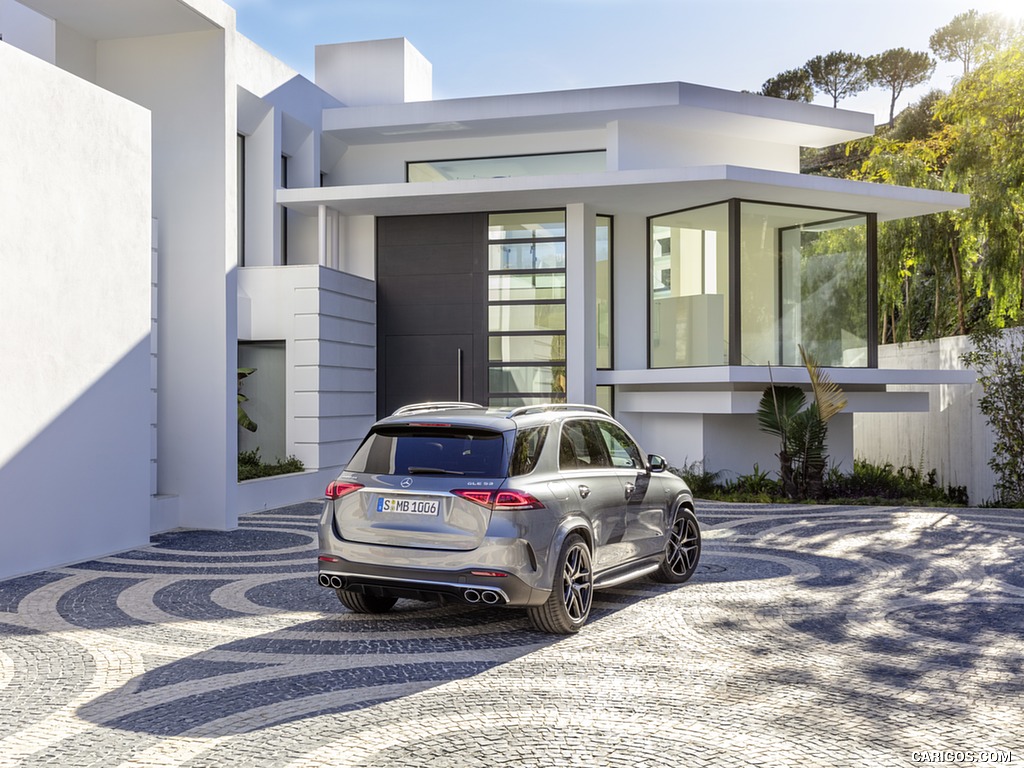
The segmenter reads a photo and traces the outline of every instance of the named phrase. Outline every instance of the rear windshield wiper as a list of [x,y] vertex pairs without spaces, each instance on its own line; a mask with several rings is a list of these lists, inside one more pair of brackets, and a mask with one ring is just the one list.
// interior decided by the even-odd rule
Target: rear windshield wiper
[[428,474],[451,475],[464,475],[465,473],[461,471],[451,470],[439,468],[416,466],[409,466],[406,472],[411,475],[416,474]]

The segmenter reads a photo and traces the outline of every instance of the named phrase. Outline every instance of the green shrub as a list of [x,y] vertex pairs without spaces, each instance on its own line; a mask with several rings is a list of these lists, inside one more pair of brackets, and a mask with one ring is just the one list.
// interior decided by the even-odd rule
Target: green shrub
[[963,355],[962,360],[967,366],[975,370],[984,393],[978,404],[994,435],[993,455],[988,462],[999,478],[995,486],[998,504],[1009,507],[1024,507],[1024,419],[1020,416],[1024,410],[1024,328],[1018,327],[999,332],[992,329],[977,329],[971,336],[973,350]]
[[917,468],[907,465],[897,468],[890,463],[878,465],[862,460],[855,460],[853,473],[846,475],[836,472],[830,472],[825,484],[824,492],[828,498],[846,500],[868,500],[872,503],[910,503],[938,505],[967,505],[968,499],[966,486],[948,486],[944,489],[937,483],[937,473],[934,468],[924,475]]
[[735,480],[727,482],[723,485],[723,492],[728,495],[734,495],[759,498],[764,497],[767,501],[784,495],[781,481],[770,479],[768,471],[761,470],[759,465],[755,463],[752,473],[738,476]]
[[687,484],[694,496],[706,498],[711,497],[719,488],[718,482],[721,472],[711,472],[706,469],[703,460],[689,463],[680,468],[670,467],[669,471],[683,479]]
[[304,463],[292,455],[284,460],[277,459],[274,463],[265,463],[260,456],[260,450],[258,447],[249,451],[243,451],[238,454],[238,482],[252,479],[300,472],[304,471]]
[[[850,503],[880,505],[965,506],[969,503],[966,486],[949,486],[942,488],[938,483],[936,470],[932,469],[926,474],[911,466],[896,468],[890,463],[879,465],[856,459],[852,473],[844,474],[835,467],[830,468],[823,481],[822,495],[817,501],[828,503]],[[752,473],[740,475],[733,480],[720,480],[722,472],[712,472],[706,469],[703,462],[693,462],[682,467],[670,470],[685,480],[696,497],[721,501],[752,503],[783,503],[792,501],[785,492],[782,483],[755,464]]]

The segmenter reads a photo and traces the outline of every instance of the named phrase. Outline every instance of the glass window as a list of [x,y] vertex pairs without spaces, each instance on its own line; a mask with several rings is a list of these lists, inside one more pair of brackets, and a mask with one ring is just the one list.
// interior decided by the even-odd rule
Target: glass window
[[491,362],[548,362],[565,360],[565,336],[557,333],[547,335],[491,335],[489,339],[489,358]]
[[489,218],[488,328],[489,332],[489,401],[494,405],[563,401],[566,389],[565,351],[566,295],[565,254],[565,211],[542,211],[492,214]]
[[566,238],[565,211],[562,210],[536,212],[519,212],[489,215],[489,240],[530,240],[550,238]]
[[463,179],[500,178],[541,175],[604,172],[607,166],[605,150],[482,158],[411,162],[407,164],[407,178],[409,182],[439,182]]
[[493,271],[504,270],[565,270],[565,240],[554,242],[512,242],[494,243],[489,246],[488,261],[489,269]]
[[400,426],[379,428],[370,434],[348,464],[348,471],[391,475],[424,474],[453,472],[458,474],[497,477],[503,476],[504,439],[502,433],[478,429]]
[[597,344],[596,367],[600,369],[612,369],[612,245],[611,241],[612,225],[612,217],[598,215],[596,237],[596,289],[597,307],[596,316]]
[[593,423],[587,420],[574,420],[563,423],[559,446],[559,469],[585,469],[610,466],[610,460],[605,445]]
[[742,203],[740,256],[742,296],[740,301],[742,357],[748,364],[802,365],[799,349],[800,343],[824,366],[856,367],[867,366],[867,219],[861,214],[756,203]]
[[532,394],[543,393],[565,394],[565,365],[551,366],[493,366],[489,367],[489,386],[491,392]]
[[237,347],[238,369],[251,369],[252,373],[238,380],[239,394],[247,398],[239,407],[257,427],[253,432],[238,426],[238,452],[259,450],[262,458],[268,461],[287,458],[288,452],[286,406],[288,389],[286,379],[290,368],[284,341],[239,341]]
[[510,462],[509,475],[514,477],[528,474],[535,469],[548,432],[548,427],[544,425],[522,429],[517,432]]
[[491,332],[565,330],[565,307],[563,303],[558,304],[523,304],[491,305],[488,310],[489,320],[489,328]]
[[567,401],[564,395],[527,396],[511,395],[502,395],[500,396],[491,396],[488,401],[490,407],[497,408],[513,408],[523,406],[527,406],[542,405],[552,403],[563,403]]
[[729,207],[726,203],[654,217],[650,220],[651,306],[650,352],[651,366],[655,368],[728,364]]
[[609,422],[597,422],[597,426],[608,450],[612,466],[616,467],[641,469],[645,467],[645,463],[639,449],[622,428]]
[[566,280],[564,271],[555,273],[503,274],[490,274],[489,279],[489,301],[565,300]]

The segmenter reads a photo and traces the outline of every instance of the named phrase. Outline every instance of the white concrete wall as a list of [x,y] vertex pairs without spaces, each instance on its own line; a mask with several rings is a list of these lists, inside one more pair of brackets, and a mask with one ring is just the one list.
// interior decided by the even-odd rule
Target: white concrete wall
[[237,524],[236,503],[236,290],[234,272],[237,256],[235,182],[236,100],[229,36],[222,29],[203,32],[101,41],[97,45],[97,83],[150,109],[153,114],[153,207],[161,228],[160,303],[159,494],[177,496],[178,525],[228,530]]
[[[620,411],[616,414],[648,452],[663,455],[673,466],[682,467],[700,461],[706,471],[721,472],[721,481],[736,479],[738,475],[750,474],[756,465],[760,471],[767,471],[772,478],[778,478],[779,462],[777,456],[779,445],[778,438],[760,431],[755,414],[712,414],[644,413]],[[826,445],[829,467],[835,466],[846,473],[853,469],[853,414],[843,413],[830,420]],[[686,398],[685,392],[675,397]]]
[[613,360],[615,369],[628,370],[641,370],[647,368],[649,343],[648,304],[650,270],[648,252],[647,218],[640,215],[617,215],[613,223],[613,325]]
[[368,215],[344,217],[341,224],[342,244],[339,267],[344,272],[371,280],[376,279],[376,218]]
[[572,203],[566,210],[566,351],[567,402],[595,403],[596,397],[595,378],[597,337],[596,332],[596,263],[596,214],[590,206]]
[[688,131],[660,124],[634,121],[616,121],[608,125],[609,169],[625,170],[718,165],[723,164],[795,173],[799,172],[799,147],[790,144],[737,138],[728,136]]
[[615,415],[637,440],[647,453],[662,455],[673,467],[682,467],[705,459],[704,421],[702,416],[693,414],[658,414],[617,411]]
[[[319,266],[264,267],[239,269],[239,338],[251,340],[285,340],[285,400],[287,453],[302,460],[308,471],[302,484],[291,477],[280,482],[297,494],[290,501],[318,496],[349,458],[376,417],[376,288],[372,281]],[[271,479],[240,484],[240,511],[265,508],[266,500],[278,492]]]
[[[992,431],[978,409],[978,401],[983,393],[980,385],[962,385],[890,386],[893,391],[924,391],[929,393],[930,411],[926,413],[857,414],[855,418],[855,435],[856,456],[877,464],[891,463],[896,467],[911,466],[924,472],[935,469],[942,485],[966,486],[972,503],[980,503],[993,499],[997,477],[988,465],[994,442]],[[879,346],[879,368],[920,370],[925,369],[964,370],[959,357],[970,349],[969,337],[961,336],[936,340]]]
[[[320,175],[334,166],[343,150],[333,138],[324,139],[321,129],[322,109],[340,106],[338,101],[240,34],[235,40],[235,59],[238,82],[238,132],[246,137],[245,202],[245,266],[268,266],[278,264],[317,264],[318,246],[316,219],[300,216],[276,204],[275,192],[282,186],[281,155],[287,156],[289,188],[320,186]],[[282,225],[287,216],[287,246],[282,250]],[[325,164],[321,157],[325,145],[329,148]]]
[[55,22],[56,40],[56,65],[91,82],[96,82],[96,41],[76,31],[61,23]]
[[432,96],[432,67],[429,61],[405,38],[392,38],[382,40],[364,41],[316,46],[315,54],[316,83],[347,106],[378,105],[430,100]]
[[0,578],[146,544],[149,536],[151,195],[150,115],[147,111],[9,45],[0,42],[0,166],[3,177],[0,194],[0,382]]

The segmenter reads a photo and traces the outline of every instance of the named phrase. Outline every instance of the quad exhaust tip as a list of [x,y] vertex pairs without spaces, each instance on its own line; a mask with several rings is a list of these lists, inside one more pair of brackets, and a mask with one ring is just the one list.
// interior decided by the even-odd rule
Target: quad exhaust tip
[[318,583],[322,586],[340,590],[344,585],[344,581],[340,576],[321,573],[318,578]]
[[497,592],[489,590],[466,589],[463,593],[463,598],[469,603],[477,603],[482,602],[489,605],[495,605],[503,602],[501,595]]
[[[505,602],[504,598],[499,592],[491,590],[479,590],[470,588],[463,591],[462,596],[465,601],[472,604],[483,603],[489,605],[497,605]],[[344,587],[345,583],[344,578],[336,574],[320,573],[318,576],[318,582],[321,586],[334,589],[340,589]]]

